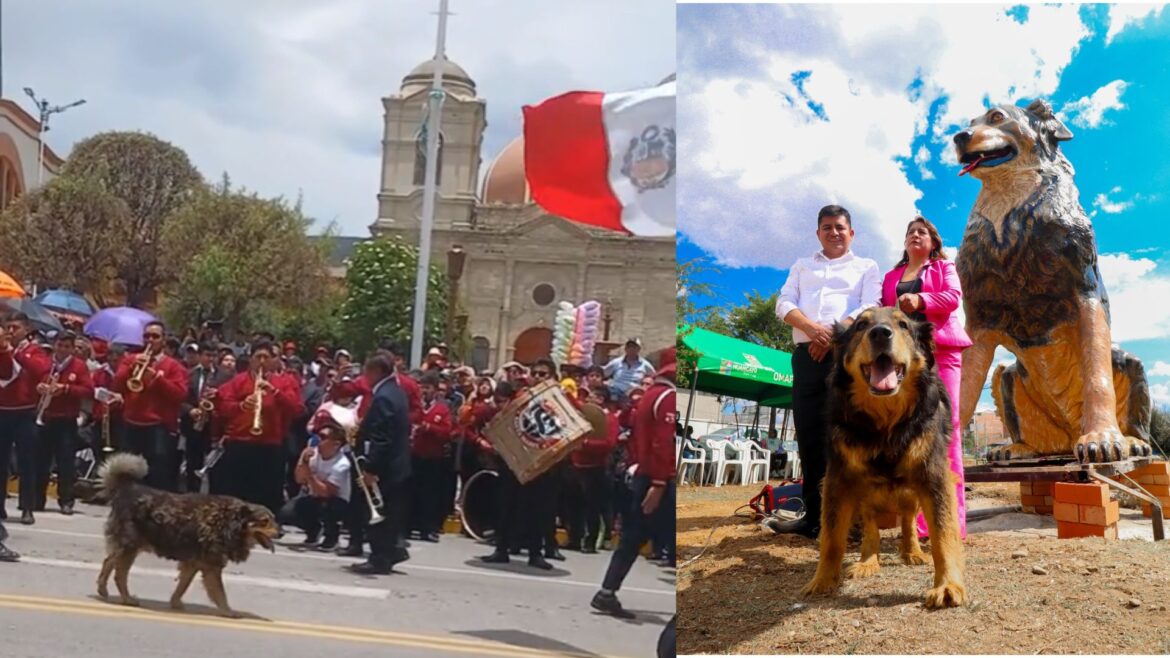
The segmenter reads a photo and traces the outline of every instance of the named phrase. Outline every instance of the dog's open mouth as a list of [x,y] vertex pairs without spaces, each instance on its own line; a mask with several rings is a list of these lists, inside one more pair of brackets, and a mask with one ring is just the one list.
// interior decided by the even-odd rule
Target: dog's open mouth
[[960,163],[964,165],[959,174],[961,176],[969,173],[979,167],[994,167],[1005,163],[1015,158],[1017,154],[1015,147],[1010,146],[989,151],[975,151],[964,154],[960,159]]
[[882,354],[872,363],[861,367],[863,375],[868,379],[871,393],[881,396],[893,394],[899,387],[905,376],[905,366],[894,363],[893,359],[888,355]]
[[261,531],[262,532],[254,532],[253,535],[258,544],[274,553],[275,553],[275,545],[273,542],[271,537],[265,532]]

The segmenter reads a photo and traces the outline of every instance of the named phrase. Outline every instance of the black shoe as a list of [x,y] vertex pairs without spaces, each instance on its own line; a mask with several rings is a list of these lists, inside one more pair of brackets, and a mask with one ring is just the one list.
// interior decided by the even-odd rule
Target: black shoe
[[506,564],[510,562],[510,558],[508,552],[502,551],[496,551],[489,555],[480,557],[482,562],[494,564]]
[[359,575],[388,575],[392,573],[392,568],[389,566],[368,561],[363,563],[349,565],[346,570]]
[[520,555],[522,551],[522,549],[518,548],[512,548],[508,551],[510,555]]
[[331,551],[335,549],[338,545],[338,541],[335,537],[331,539],[325,539],[317,548],[323,551]]
[[407,550],[405,548],[396,550],[390,561],[390,567],[409,560],[410,556]]
[[5,520],[9,517],[8,516],[6,509],[4,507],[0,507],[0,521]]
[[797,519],[783,521],[773,515],[764,520],[763,525],[777,534],[798,534],[811,539],[816,539],[820,530],[819,526],[805,520],[805,516]]
[[529,566],[543,570],[553,570],[553,565],[539,555],[529,558],[528,564]]
[[551,560],[564,561],[566,560],[566,558],[559,549],[554,548],[554,549],[544,552],[544,557]]
[[631,619],[636,618],[634,614],[624,609],[615,594],[600,591],[596,593],[591,602],[591,607],[600,612],[624,619]]
[[433,533],[427,533],[422,536],[422,540],[428,542],[434,543],[438,543],[440,539],[440,534],[431,532]]
[[62,503],[60,506],[60,510],[61,514],[66,516],[70,516],[74,514],[74,504],[71,502],[67,503]]
[[33,525],[35,522],[35,518],[31,510],[23,510],[21,518],[21,524],[26,525]]
[[581,553],[586,554],[597,554],[598,550],[592,546],[585,546],[581,548]]
[[350,545],[336,550],[336,554],[343,557],[361,557],[365,554],[361,545],[354,545]]
[[9,549],[2,543],[0,543],[0,562],[15,562],[19,560],[19,554]]
[[318,543],[319,539],[316,535],[309,535],[303,540],[302,545],[308,547],[314,546]]

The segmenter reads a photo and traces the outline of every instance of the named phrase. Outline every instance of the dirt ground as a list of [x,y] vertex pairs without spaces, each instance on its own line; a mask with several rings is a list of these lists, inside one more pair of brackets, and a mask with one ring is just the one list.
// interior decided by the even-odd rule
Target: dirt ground
[[[971,524],[966,545],[966,583],[973,602],[962,608],[928,612],[921,603],[932,578],[933,566],[903,566],[896,556],[897,530],[883,532],[882,572],[868,579],[845,582],[837,596],[803,599],[798,593],[816,569],[816,544],[804,538],[774,535],[748,519],[724,519],[759,491],[760,485],[748,487],[682,487],[678,500],[677,527],[680,558],[685,561],[699,553],[713,527],[722,521],[703,557],[678,571],[678,654],[1163,654],[1170,653],[1170,542],[1089,539],[1057,540],[1050,520],[1027,515],[1006,515]],[[970,508],[993,507],[1018,503],[1018,484],[975,484],[968,499]],[[1008,517],[1021,518],[1025,529],[1002,530]],[[1142,523],[1140,513],[1122,512],[1130,526]],[[858,560],[858,546],[851,546],[845,564]]]

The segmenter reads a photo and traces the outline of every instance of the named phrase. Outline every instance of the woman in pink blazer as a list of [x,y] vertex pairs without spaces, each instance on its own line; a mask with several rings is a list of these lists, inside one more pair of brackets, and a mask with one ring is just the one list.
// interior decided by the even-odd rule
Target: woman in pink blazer
[[[916,320],[932,322],[934,329],[935,355],[939,376],[951,399],[952,427],[953,433],[949,451],[952,471],[957,475],[958,512],[961,537],[966,538],[966,523],[961,434],[959,423],[959,393],[962,351],[973,344],[956,314],[961,302],[962,293],[956,269],[942,251],[942,239],[936,227],[926,218],[918,216],[908,226],[902,259],[884,278],[882,290],[882,305],[896,306]],[[916,521],[920,536],[928,535],[925,521],[921,513]]]

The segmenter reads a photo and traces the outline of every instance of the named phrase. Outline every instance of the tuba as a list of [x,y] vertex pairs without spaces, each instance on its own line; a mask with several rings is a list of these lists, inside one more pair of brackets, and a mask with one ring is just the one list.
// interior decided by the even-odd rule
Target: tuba
[[147,358],[141,361],[136,361],[126,385],[127,389],[132,392],[137,393],[141,392],[144,388],[143,378],[147,369],[152,365],[157,356],[148,348],[145,353]]

